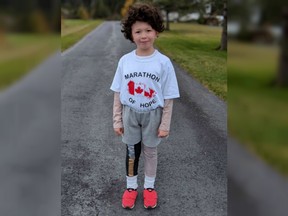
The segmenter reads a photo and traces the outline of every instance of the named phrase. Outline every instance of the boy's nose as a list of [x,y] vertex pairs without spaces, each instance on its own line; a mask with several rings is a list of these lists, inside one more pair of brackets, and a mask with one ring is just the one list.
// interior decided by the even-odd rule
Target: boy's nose
[[141,36],[141,38],[146,38],[147,36],[147,34],[146,33],[142,33]]

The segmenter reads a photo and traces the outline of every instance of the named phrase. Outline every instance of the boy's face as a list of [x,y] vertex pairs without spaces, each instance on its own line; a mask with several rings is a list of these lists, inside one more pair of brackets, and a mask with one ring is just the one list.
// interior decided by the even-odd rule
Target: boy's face
[[153,45],[158,33],[147,23],[146,22],[136,21],[132,26],[132,37],[134,42],[137,46],[137,48],[139,51],[148,52],[154,49]]

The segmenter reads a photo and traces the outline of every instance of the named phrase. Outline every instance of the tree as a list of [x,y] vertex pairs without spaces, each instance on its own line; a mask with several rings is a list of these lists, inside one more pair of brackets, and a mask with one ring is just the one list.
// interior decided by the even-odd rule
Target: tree
[[91,5],[91,13],[93,18],[104,18],[109,16],[110,14],[110,10],[104,0],[92,0]]
[[227,3],[224,3],[223,16],[224,17],[222,31],[221,37],[221,41],[220,50],[227,50]]
[[130,6],[134,4],[135,1],[133,0],[125,0],[125,2],[122,8],[121,9],[121,14],[123,18],[127,13]]
[[159,6],[159,8],[165,11],[166,22],[166,26],[165,28],[166,30],[170,30],[169,21],[169,14],[173,11],[177,10],[177,2],[179,1],[167,0],[156,0],[154,1],[157,6]]
[[[230,12],[229,15],[229,19],[235,20],[239,20],[241,24],[240,35],[249,35],[249,30],[253,29],[254,30],[262,26],[268,26],[274,25],[279,26],[279,23],[283,22],[282,29],[282,37],[280,45],[280,50],[279,63],[278,70],[274,72],[276,72],[276,85],[284,87],[284,86],[288,87],[288,10],[287,6],[283,8],[283,0],[258,0],[257,2],[253,1],[245,0],[231,0],[229,3],[229,8]],[[252,28],[248,28],[249,24],[251,27],[251,23],[249,23],[249,19],[251,16],[251,8],[256,7],[260,10],[260,19],[258,23],[253,23]],[[282,21],[280,15],[282,10]],[[244,39],[241,36],[240,39]],[[272,81],[275,83],[275,80]]]
[[281,22],[282,24],[282,37],[280,43],[280,52],[278,69],[276,73],[277,75],[276,84],[279,86],[284,87],[288,87],[288,8],[287,4],[283,8],[283,1],[281,0],[275,0],[271,1],[267,0],[259,0],[261,4],[261,16],[259,25],[278,25],[278,27]]
[[192,8],[199,4],[199,0],[176,0],[178,1],[170,0],[154,0],[153,3],[160,8],[160,9],[165,11],[165,15],[166,25],[165,29],[168,30],[170,30],[169,21],[169,14],[174,11],[180,12],[181,11],[187,11]]
[[[218,46],[217,50],[227,50],[227,16],[227,0],[211,0],[211,3],[214,7],[215,13],[220,14],[223,14],[223,19],[221,39],[219,47]],[[221,13],[220,10],[224,12]]]
[[212,8],[210,14],[211,15],[218,15],[222,14],[223,16],[222,32],[221,36],[220,45],[215,49],[218,50],[227,50],[227,9],[227,0],[199,0],[197,6],[198,10],[201,10],[201,8],[205,8],[205,5],[210,4]]
[[82,5],[78,8],[77,13],[77,17],[84,20],[88,20],[90,17],[90,15],[87,9],[84,5]]
[[277,77],[277,84],[282,87],[286,86],[287,88],[288,84],[288,7],[285,7],[283,10],[283,32],[281,44],[281,52],[279,62],[279,67]]
[[110,18],[111,16],[114,18],[119,18],[120,16],[120,11],[125,1],[126,0],[62,0],[61,3],[61,8],[65,9],[65,11],[69,11],[69,13],[68,17],[75,18],[77,18],[77,12],[81,6],[81,5],[85,7],[93,19],[94,18]]

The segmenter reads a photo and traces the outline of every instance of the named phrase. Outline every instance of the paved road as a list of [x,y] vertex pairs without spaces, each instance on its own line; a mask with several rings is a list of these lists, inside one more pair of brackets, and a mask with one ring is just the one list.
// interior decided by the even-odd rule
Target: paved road
[[60,179],[61,175],[60,164],[60,112],[60,51],[30,73],[23,79],[0,94],[0,216],[56,216],[60,215],[60,201],[61,197],[60,192],[61,183]]
[[228,173],[227,171],[228,179],[228,215],[237,216],[287,216],[288,208],[288,178],[275,171],[274,169],[254,154],[248,151],[244,146],[239,144],[235,139],[229,138],[228,141]]
[[[62,215],[69,216],[102,215],[114,216],[123,215],[166,215],[223,216],[227,215],[226,148],[226,104],[209,92],[176,65],[175,66],[180,89],[181,98],[175,101],[170,137],[159,145],[159,161],[156,185],[159,195],[159,207],[152,211],[144,210],[141,192],[135,207],[132,211],[121,209],[121,198],[125,185],[125,147],[120,138],[115,136],[112,127],[112,111],[113,93],[109,90],[119,58],[124,54],[134,49],[134,45],[124,39],[120,31],[120,26],[118,22],[105,22],[76,45],[62,54],[62,109],[61,114],[62,136],[62,146],[61,150],[62,162]],[[139,183],[141,189],[143,186],[143,160],[140,164]]]

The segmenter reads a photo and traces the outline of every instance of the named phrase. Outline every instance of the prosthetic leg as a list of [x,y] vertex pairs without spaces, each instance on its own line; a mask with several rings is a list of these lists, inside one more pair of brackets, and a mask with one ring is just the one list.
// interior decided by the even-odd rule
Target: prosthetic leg
[[134,145],[127,145],[126,158],[126,172],[127,188],[124,193],[122,197],[122,207],[130,209],[134,208],[136,199],[138,194],[137,190],[138,186],[137,181],[138,169],[138,165],[141,152],[141,142],[138,143]]
[[134,145],[127,145],[126,162],[126,174],[128,177],[132,177],[138,175],[138,168],[139,160],[141,152],[141,140],[140,142]]

